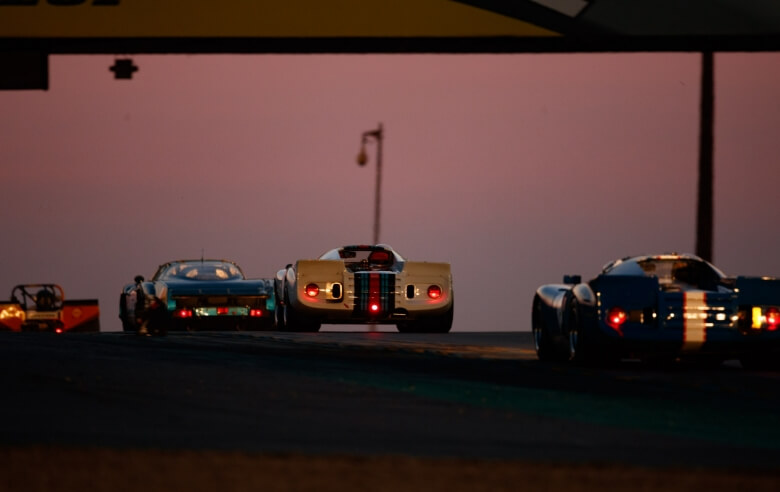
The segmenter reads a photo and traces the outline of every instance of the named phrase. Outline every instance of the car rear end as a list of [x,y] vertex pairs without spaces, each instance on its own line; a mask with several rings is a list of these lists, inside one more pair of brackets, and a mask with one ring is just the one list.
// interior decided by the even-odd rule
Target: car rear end
[[304,314],[326,322],[347,323],[395,323],[445,313],[451,308],[453,302],[450,267],[447,263],[405,262],[402,269],[396,271],[384,270],[349,271],[342,260],[300,260],[296,266],[296,287],[294,295],[297,300],[296,307]]
[[659,355],[731,354],[745,339],[739,328],[740,307],[735,293],[728,289],[713,291],[662,288],[655,277],[613,276],[605,275],[598,278],[597,324],[603,343],[609,344],[624,357]]
[[734,289],[738,306],[738,317],[737,324],[741,337],[741,353],[749,355],[756,354],[761,357],[768,356],[775,360],[775,367],[780,366],[780,279],[765,277],[735,277],[734,282]]
[[731,292],[719,292],[694,290],[682,292],[662,292],[659,297],[657,318],[659,333],[662,337],[677,344],[681,355],[704,353],[719,354],[727,358],[744,339],[738,328],[739,310],[735,295]]
[[24,311],[18,303],[0,303],[0,331],[14,331],[63,333],[70,332],[100,332],[98,300],[70,300],[64,302],[60,309],[40,311],[33,309]]
[[273,324],[274,300],[272,288],[256,285],[241,285],[237,283],[226,285],[222,284],[218,286],[204,286],[190,287],[175,285],[168,285],[167,307],[172,321],[171,329],[178,330],[250,330],[270,328]]

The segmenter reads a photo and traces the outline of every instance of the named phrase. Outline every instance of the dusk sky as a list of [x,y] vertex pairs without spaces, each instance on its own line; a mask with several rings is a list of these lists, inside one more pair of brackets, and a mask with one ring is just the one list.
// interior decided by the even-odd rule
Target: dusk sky
[[[3,229],[0,262],[0,296],[9,295],[15,284],[51,282],[62,284],[67,298],[99,298],[102,331],[119,331],[118,300],[121,288],[138,273],[149,277],[160,263],[176,259],[208,257],[236,260],[250,277],[271,277],[286,264],[346,244],[372,241],[376,146],[368,146],[369,164],[362,168],[356,164],[361,132],[385,125],[381,238],[409,259],[451,262],[456,293],[454,331],[529,331],[532,292],[543,283],[559,282],[564,274],[596,275],[604,263],[625,255],[695,250],[700,58],[696,53],[652,54],[402,55],[167,55],[132,57],[140,69],[131,80],[113,80],[111,56],[51,56],[49,91],[0,91],[0,163],[4,184],[0,199]],[[714,263],[728,274],[780,276],[780,226],[778,220],[780,166],[780,53],[721,53],[715,55],[715,218]]]

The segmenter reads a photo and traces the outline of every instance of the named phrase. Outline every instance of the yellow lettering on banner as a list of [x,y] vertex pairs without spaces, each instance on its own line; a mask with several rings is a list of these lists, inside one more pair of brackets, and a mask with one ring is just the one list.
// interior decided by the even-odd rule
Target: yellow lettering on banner
[[165,37],[265,37],[276,38],[299,37],[416,37],[557,36],[554,32],[522,21],[448,0],[396,0],[392,1],[364,0],[218,0],[124,0],[94,4],[95,0],[69,1],[55,5],[45,0],[9,5],[10,0],[1,0],[0,5],[0,37],[44,38],[49,37],[97,37],[120,38]]

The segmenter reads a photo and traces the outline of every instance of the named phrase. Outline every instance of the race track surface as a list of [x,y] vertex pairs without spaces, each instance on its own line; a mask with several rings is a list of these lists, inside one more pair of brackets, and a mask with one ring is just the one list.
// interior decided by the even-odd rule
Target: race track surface
[[166,337],[143,337],[120,333],[51,335],[0,333],[0,384],[4,394],[0,417],[0,490],[61,490],[90,488],[100,490],[314,490],[519,490],[626,490],[684,490],[705,486],[710,490],[776,490],[780,483],[780,391],[780,373],[744,371],[735,361],[710,370],[692,367],[652,368],[631,361],[606,369],[540,363],[534,356],[529,333],[454,333],[443,335],[407,335],[390,332],[326,332],[307,334],[268,332],[173,333]]

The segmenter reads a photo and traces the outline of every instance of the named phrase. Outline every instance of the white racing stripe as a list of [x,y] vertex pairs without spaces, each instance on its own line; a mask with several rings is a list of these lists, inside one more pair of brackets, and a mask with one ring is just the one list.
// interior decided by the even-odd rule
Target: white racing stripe
[[700,348],[706,339],[706,293],[702,291],[684,293],[683,304],[684,315],[683,350],[695,350]]
[[534,2],[550,9],[571,17],[576,17],[584,8],[588,6],[588,2],[584,0],[531,0]]

